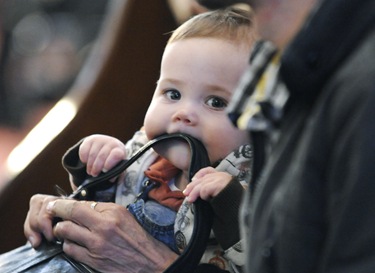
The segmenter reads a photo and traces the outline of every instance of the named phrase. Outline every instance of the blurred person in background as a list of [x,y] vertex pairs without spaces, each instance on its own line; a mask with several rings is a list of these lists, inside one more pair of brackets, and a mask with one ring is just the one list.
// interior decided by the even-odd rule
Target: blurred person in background
[[[280,70],[271,80],[274,87],[260,102],[258,96],[259,84],[255,90],[238,89],[236,103],[229,106],[230,114],[240,128],[248,130],[254,135],[263,135],[270,151],[266,156],[266,162],[257,180],[256,186],[249,191],[243,205],[243,224],[244,236],[247,240],[247,272],[253,273],[272,272],[285,273],[298,272],[331,273],[356,272],[369,273],[375,271],[375,203],[372,199],[375,195],[375,93],[375,1],[331,0],[249,0],[248,2],[254,9],[259,30],[263,38],[273,42],[281,55],[274,51]],[[202,4],[232,3],[233,1],[220,1],[200,0]],[[265,58],[255,53],[253,57],[254,62]],[[254,142],[255,153],[261,148]],[[264,52],[261,47],[255,52]]]

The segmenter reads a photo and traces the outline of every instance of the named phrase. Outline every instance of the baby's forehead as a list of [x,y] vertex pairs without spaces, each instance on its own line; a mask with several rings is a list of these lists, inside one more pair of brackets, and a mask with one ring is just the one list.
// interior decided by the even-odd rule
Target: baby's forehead
[[237,82],[247,66],[251,51],[248,47],[220,39],[193,38],[184,40],[176,41],[167,46],[163,56],[160,72],[160,79],[166,78],[181,81],[190,84],[196,83],[209,84],[214,84],[226,86],[232,86]]
[[[205,56],[204,57],[215,55],[219,50],[219,54],[218,58],[231,59],[237,59],[237,61],[245,60],[246,63],[249,59],[253,44],[250,44],[245,41],[230,40],[222,38],[210,37],[195,37],[186,39],[178,40],[168,44],[164,49],[163,60],[166,55],[173,54],[183,54],[187,58],[191,58],[204,52]],[[239,58],[236,56],[240,56]]]

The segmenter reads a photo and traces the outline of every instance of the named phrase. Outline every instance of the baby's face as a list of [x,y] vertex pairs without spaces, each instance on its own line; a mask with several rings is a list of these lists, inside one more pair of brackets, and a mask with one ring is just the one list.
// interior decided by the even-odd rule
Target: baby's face
[[233,44],[223,40],[210,38],[192,38],[171,43],[166,47],[161,64],[161,73],[152,101],[146,114],[144,123],[146,132],[149,140],[163,134],[180,132],[189,134],[203,142],[207,150],[212,163],[223,158],[238,146],[249,142],[248,133],[235,128],[227,117],[226,108],[231,99],[235,88],[248,63],[250,49]]

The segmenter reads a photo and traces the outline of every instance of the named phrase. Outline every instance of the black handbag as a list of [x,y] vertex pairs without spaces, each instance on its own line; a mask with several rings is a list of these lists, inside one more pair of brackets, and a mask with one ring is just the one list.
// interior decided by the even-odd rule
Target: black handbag
[[[64,254],[61,243],[49,243],[45,242],[36,250],[32,248],[30,244],[27,244],[4,254],[0,255],[0,273],[29,272],[80,272],[84,273],[95,272],[99,272],[81,263],[76,261]],[[102,173],[96,177],[91,177],[86,180],[68,197],[79,200],[87,200],[90,195],[98,189],[102,189],[109,180],[119,175],[149,149],[162,141],[175,140],[185,141],[189,145],[190,153],[189,181],[197,171],[202,168],[210,165],[209,159],[205,148],[200,141],[188,135],[180,133],[163,135],[146,143],[132,158],[123,161],[106,173]],[[212,209],[208,203],[200,199],[193,203],[194,215],[194,225],[192,238],[183,252],[164,272],[167,273],[183,273],[192,272],[196,269],[203,254],[210,234],[213,218]]]

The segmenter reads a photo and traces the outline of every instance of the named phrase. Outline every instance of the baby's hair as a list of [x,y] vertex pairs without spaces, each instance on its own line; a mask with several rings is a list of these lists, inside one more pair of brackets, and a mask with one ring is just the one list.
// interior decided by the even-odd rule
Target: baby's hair
[[221,39],[239,44],[239,45],[244,44],[247,46],[251,46],[256,39],[255,26],[253,22],[253,13],[249,10],[233,7],[228,7],[228,8],[205,12],[197,15],[188,20],[174,31],[169,39],[168,44],[173,42],[190,38],[214,38]]

